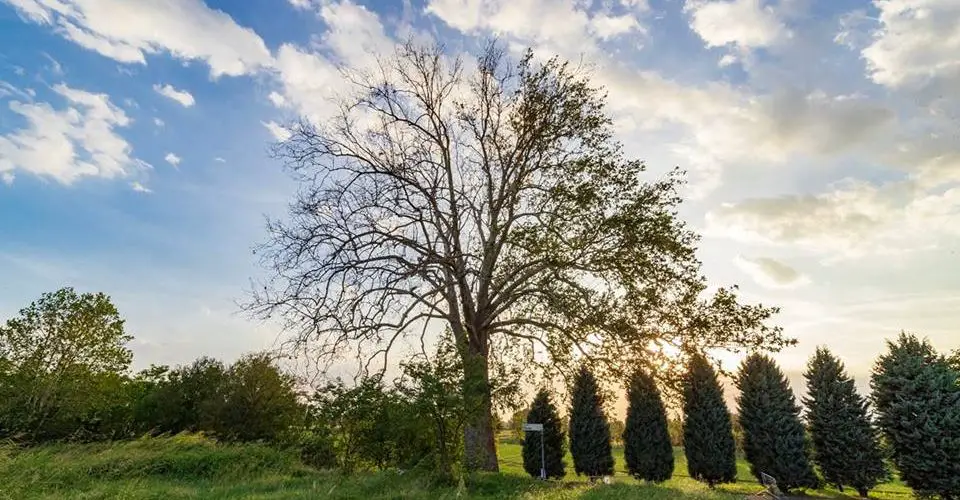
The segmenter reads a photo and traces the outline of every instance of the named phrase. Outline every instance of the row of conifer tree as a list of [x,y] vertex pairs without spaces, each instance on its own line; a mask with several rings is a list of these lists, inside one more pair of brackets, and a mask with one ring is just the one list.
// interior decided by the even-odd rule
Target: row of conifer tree
[[[857,393],[853,380],[847,373],[842,362],[825,347],[818,348],[806,368],[807,395],[803,399],[804,409],[797,403],[786,376],[769,356],[753,353],[743,361],[733,379],[738,390],[737,417],[742,428],[742,449],[753,475],[760,479],[761,472],[774,477],[782,490],[819,487],[824,482],[840,488],[852,487],[862,496],[879,483],[890,478],[889,458],[896,467],[901,478],[920,495],[938,495],[946,500],[960,495],[960,367],[935,351],[927,341],[903,333],[876,362],[871,379],[871,400]],[[736,480],[736,448],[731,417],[716,370],[704,356],[691,356],[682,384],[683,438],[689,476],[712,486]],[[674,456],[668,432],[665,406],[656,382],[649,372],[637,369],[627,386],[628,409],[623,436],[625,462],[630,475],[640,480],[662,482],[673,476]],[[610,429],[603,408],[603,398],[595,376],[583,367],[574,380],[569,418],[569,446],[576,474],[595,478],[614,474]],[[566,441],[559,414],[546,388],[537,393],[527,417],[527,423],[542,423],[546,475],[550,478],[563,478]],[[523,443],[524,469],[537,478],[541,471],[541,441],[538,433],[528,433]]]

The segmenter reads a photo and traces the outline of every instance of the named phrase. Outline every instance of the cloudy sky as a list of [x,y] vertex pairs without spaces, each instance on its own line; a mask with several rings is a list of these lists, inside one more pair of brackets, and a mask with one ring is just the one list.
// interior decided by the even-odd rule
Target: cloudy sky
[[127,318],[138,365],[185,362],[203,353],[230,359],[245,351],[271,346],[278,332],[236,316],[235,302],[259,271],[249,248],[264,238],[263,214],[281,214],[295,187],[267,153],[270,142],[286,133],[281,125],[299,114],[320,119],[329,108],[326,96],[340,85],[336,65],[362,64],[407,36],[443,41],[452,52],[473,53],[493,34],[516,51],[524,47],[588,63],[596,82],[607,87],[619,135],[631,154],[647,160],[656,173],[678,164],[690,173],[684,217],[704,235],[700,252],[708,276],[716,285],[739,283],[747,299],[783,307],[777,320],[801,345],[778,356],[787,370],[797,373],[816,344],[829,344],[859,377],[866,374],[884,339],[903,329],[926,335],[942,350],[960,347],[960,60],[960,1],[943,0],[206,0],[0,0],[0,317],[6,317],[42,293],[64,285],[110,293]]

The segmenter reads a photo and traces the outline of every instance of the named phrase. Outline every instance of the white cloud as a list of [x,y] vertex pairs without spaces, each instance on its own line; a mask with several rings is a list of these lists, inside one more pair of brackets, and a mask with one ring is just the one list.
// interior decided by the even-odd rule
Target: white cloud
[[282,95],[275,91],[271,91],[269,95],[268,94],[268,99],[277,107],[286,107],[287,103],[286,99]]
[[5,81],[0,80],[0,98],[11,96],[27,101],[32,100],[32,95]]
[[226,161],[224,158],[220,157],[216,157],[215,156],[214,161],[221,163],[226,163]]
[[49,70],[56,76],[63,76],[64,72],[62,65],[54,58],[45,52],[40,52],[50,63]]
[[0,181],[7,185],[12,185],[15,179],[15,175],[11,172],[3,172],[0,176]]
[[394,41],[387,36],[376,14],[363,7],[348,1],[323,3],[317,14],[329,28],[316,42],[311,50],[291,44],[283,44],[278,50],[276,60],[277,75],[281,86],[280,90],[271,94],[269,98],[275,105],[295,108],[301,116],[319,122],[336,110],[336,105],[331,99],[348,88],[349,84],[340,72],[339,67],[366,68],[376,64],[376,55],[388,53],[395,47]]
[[718,67],[725,67],[729,66],[738,62],[738,60],[736,56],[732,54],[724,54],[718,62]]
[[796,288],[810,283],[809,279],[791,267],[775,259],[763,257],[750,258],[738,255],[734,263],[740,270],[747,274],[757,283],[766,288]]
[[960,79],[960,3],[955,0],[874,0],[874,5],[879,11],[880,28],[874,33],[874,41],[861,52],[867,61],[870,76],[877,83],[891,87],[923,84],[935,79],[945,79],[955,83],[951,88],[955,92]]
[[239,26],[228,14],[207,7],[201,0],[170,0],[155,2],[133,2],[129,0],[0,0],[13,6],[25,18],[37,23],[51,26],[62,36],[81,46],[123,63],[146,64],[146,56],[164,52],[184,61],[200,60],[209,65],[211,77],[248,74],[270,65],[270,53],[262,39],[251,29]]
[[908,180],[879,185],[848,179],[819,194],[754,198],[735,203],[728,203],[706,214],[707,233],[744,242],[791,246],[827,256],[829,261],[872,255],[894,255],[935,248],[945,238],[960,236],[960,188],[956,187],[942,191],[929,191]]
[[771,6],[763,4],[762,0],[687,0],[685,6],[691,17],[691,27],[704,41],[708,47],[719,47],[727,45],[733,45],[743,49],[747,49],[770,46],[780,38],[788,35],[788,29]]
[[156,117],[153,120],[155,126],[159,127],[163,127],[165,126],[165,122],[161,119]]
[[175,167],[178,167],[182,159],[178,156],[172,152],[168,152],[165,156],[164,159],[166,162]]
[[84,176],[108,178],[123,177],[138,169],[144,168],[147,164],[131,156],[131,147],[114,129],[129,126],[131,121],[122,109],[112,104],[108,96],[71,88],[63,84],[53,86],[54,91],[66,100],[67,106],[58,110],[47,103],[28,103],[13,101],[9,103],[10,110],[26,119],[26,126],[0,137],[0,173],[18,170],[43,177],[47,177],[67,185]]
[[131,188],[136,192],[140,192],[148,194],[153,192],[152,191],[152,190],[146,187],[142,184],[136,181],[131,183]]
[[647,2],[633,1],[624,2],[632,11],[614,16],[604,11],[588,12],[589,3],[563,0],[514,0],[508,1],[486,0],[430,0],[425,11],[442,20],[448,25],[466,34],[474,34],[484,31],[507,36],[522,45],[532,45],[544,52],[561,54],[565,57],[573,59],[582,54],[592,55],[599,52],[598,42],[632,31],[643,32],[643,28],[637,15],[648,11]]
[[291,131],[279,124],[273,121],[267,122],[261,122],[264,127],[269,131],[276,141],[281,142],[286,141],[291,135]]
[[177,102],[185,107],[192,107],[195,103],[195,99],[187,90],[179,90],[168,84],[163,85],[155,84],[153,86],[154,91],[168,98]]
[[602,13],[594,16],[591,20],[590,28],[592,33],[601,39],[605,40],[629,33],[633,31],[638,31],[642,29],[638,20],[633,14],[625,14],[617,16],[610,16]]

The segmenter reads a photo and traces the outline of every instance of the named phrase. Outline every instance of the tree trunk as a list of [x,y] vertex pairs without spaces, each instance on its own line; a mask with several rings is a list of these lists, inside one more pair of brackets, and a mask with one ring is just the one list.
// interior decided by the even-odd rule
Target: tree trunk
[[489,382],[488,363],[485,355],[477,352],[474,348],[468,347],[464,362],[464,398],[467,413],[464,428],[464,465],[468,471],[482,471],[499,472],[492,415],[491,387]]

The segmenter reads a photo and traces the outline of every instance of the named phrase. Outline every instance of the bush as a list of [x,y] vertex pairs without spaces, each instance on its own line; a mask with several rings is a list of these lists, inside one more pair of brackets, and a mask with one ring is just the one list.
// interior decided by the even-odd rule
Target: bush
[[683,380],[684,446],[690,476],[699,481],[705,482],[712,487],[716,484],[734,482],[736,478],[736,464],[735,447],[730,414],[724,402],[722,390],[714,370],[705,357],[701,355],[694,355],[689,362],[688,368]]
[[572,393],[572,404],[569,427],[570,439],[570,449],[574,464],[575,471],[578,475],[583,474],[593,478],[612,474],[614,465],[610,440],[610,432],[603,408],[603,402],[596,380],[591,372],[585,368],[581,368],[574,381]]
[[631,378],[627,396],[628,400],[627,418],[623,435],[624,453],[629,473],[638,480],[661,482],[671,478],[674,468],[674,459],[668,431],[666,414],[660,393],[653,378],[643,370],[637,370]]
[[281,370],[270,355],[263,353],[246,355],[233,364],[227,372],[221,389],[222,399],[216,402],[217,406],[214,410],[216,417],[213,429],[219,437],[232,441],[274,441],[287,429],[303,422],[303,415],[295,388],[296,379]]
[[960,390],[958,375],[927,341],[902,333],[895,342],[888,342],[888,351],[877,360],[871,380],[872,394],[878,417],[878,424],[892,448],[894,461],[904,482],[921,494],[930,495],[936,494],[946,499],[960,497]]
[[800,411],[786,377],[770,357],[760,354],[752,354],[743,361],[735,381],[740,393],[738,399],[738,418],[743,430],[744,451],[754,476],[761,480],[761,472],[773,476],[784,492],[797,488],[818,488],[819,481],[810,463],[805,431],[799,417]]
[[827,482],[835,485],[842,491],[844,485],[853,486],[861,496],[866,497],[869,490],[888,476],[876,430],[868,415],[868,404],[865,398],[857,394],[853,379],[848,376],[842,363],[824,347],[819,347],[811,358],[804,374],[807,381],[808,394],[804,401],[807,419],[815,451],[814,458]]
[[[522,453],[524,470],[533,477],[540,477],[541,465],[545,467],[546,477],[560,479],[565,475],[565,464],[563,459],[565,452],[564,434],[561,421],[556,408],[551,401],[549,392],[545,389],[541,389],[537,394],[526,417],[526,423],[543,423],[543,433],[537,432],[528,433],[522,441]],[[543,447],[541,455],[541,438]]]

